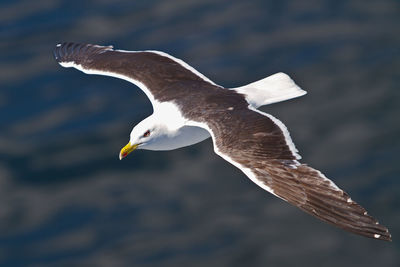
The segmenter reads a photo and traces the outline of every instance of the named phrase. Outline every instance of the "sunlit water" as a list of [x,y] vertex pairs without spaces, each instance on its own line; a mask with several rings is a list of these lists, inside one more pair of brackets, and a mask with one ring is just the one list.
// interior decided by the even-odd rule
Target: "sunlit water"
[[[399,5],[396,1],[114,1],[37,1],[1,1],[0,9],[0,266],[335,266],[399,266],[400,226],[399,111],[400,58]],[[75,70],[61,68],[52,57],[53,46],[62,41],[91,42],[128,50],[158,49],[183,59],[217,83],[229,87],[241,86],[280,71],[288,73],[308,94],[302,98],[262,108],[286,123],[305,162],[323,171],[392,231],[394,243],[387,243],[356,236],[322,223],[260,189],[235,168],[214,154],[210,139],[192,147],[169,152],[138,151],[123,161],[118,160],[119,149],[128,142],[131,128],[152,112],[149,101],[139,89],[124,81],[107,77],[89,76]]]

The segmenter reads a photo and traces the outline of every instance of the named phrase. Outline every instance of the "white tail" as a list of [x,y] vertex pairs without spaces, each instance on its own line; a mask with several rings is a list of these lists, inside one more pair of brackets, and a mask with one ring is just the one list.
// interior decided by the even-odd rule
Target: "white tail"
[[287,74],[280,72],[258,81],[249,84],[244,86],[232,89],[246,96],[246,100],[250,103],[249,104],[255,108],[265,105],[287,100],[305,95],[307,92],[303,90],[298,86],[295,83]]

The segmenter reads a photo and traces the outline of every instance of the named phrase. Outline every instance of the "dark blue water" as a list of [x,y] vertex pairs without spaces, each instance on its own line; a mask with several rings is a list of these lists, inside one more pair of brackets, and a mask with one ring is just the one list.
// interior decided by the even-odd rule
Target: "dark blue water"
[[[0,7],[0,266],[400,266],[400,182],[399,178],[400,130],[400,6],[398,1],[125,1],[3,1]],[[109,77],[89,76],[75,70],[60,68],[51,56],[55,44],[64,41],[89,42],[129,50],[158,49],[183,59],[217,83],[229,87],[241,86],[280,71],[290,74],[309,94],[304,97],[262,108],[285,122],[306,163],[320,169],[391,230],[394,242],[388,243],[356,236],[325,224],[261,190],[240,172],[214,154],[210,140],[191,147],[169,152],[138,151],[123,161],[118,160],[119,149],[128,142],[131,128],[151,113],[150,103],[140,90],[127,82]]]

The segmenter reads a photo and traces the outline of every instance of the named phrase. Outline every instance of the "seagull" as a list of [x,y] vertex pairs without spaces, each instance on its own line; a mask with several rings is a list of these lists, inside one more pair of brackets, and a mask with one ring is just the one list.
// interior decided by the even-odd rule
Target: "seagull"
[[114,50],[112,46],[71,43],[56,44],[54,51],[55,60],[63,67],[73,67],[85,73],[110,76],[129,81],[138,87],[147,95],[153,107],[153,114],[136,125],[131,132],[129,143],[120,150],[119,159],[124,158],[136,149],[159,150],[171,150],[192,145],[211,137],[215,153],[239,169],[256,184],[263,189],[323,221],[353,233],[375,239],[391,241],[391,236],[388,229],[371,216],[345,192],[318,170],[299,162],[301,158],[284,124],[273,116],[257,109],[262,106],[299,97],[307,94],[287,74],[278,73],[239,88],[225,88],[215,83],[183,61],[163,52],[150,50],[136,51]]

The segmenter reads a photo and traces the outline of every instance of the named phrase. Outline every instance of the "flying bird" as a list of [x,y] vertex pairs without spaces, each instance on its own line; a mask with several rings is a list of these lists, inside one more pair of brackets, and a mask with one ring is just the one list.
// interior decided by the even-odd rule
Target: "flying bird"
[[103,46],[88,44],[63,43],[56,45],[54,52],[55,60],[63,67],[73,67],[86,73],[110,76],[129,81],[143,90],[152,103],[153,113],[134,127],[130,134],[130,141],[120,150],[119,159],[124,158],[136,149],[161,150],[171,150],[197,143],[211,137],[215,153],[239,169],[261,188],[290,203],[321,220],[353,233],[376,239],[391,241],[391,236],[387,228],[382,225],[321,172],[299,161],[301,159],[285,125],[273,116],[257,109],[261,106],[295,98],[307,94],[285,73],[278,73],[263,79],[238,88],[225,88],[213,82],[183,61],[163,52],[157,51],[134,51],[114,50],[112,46]]

